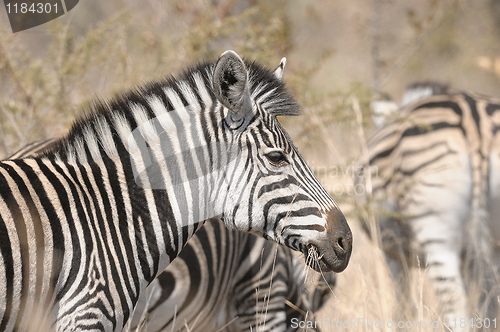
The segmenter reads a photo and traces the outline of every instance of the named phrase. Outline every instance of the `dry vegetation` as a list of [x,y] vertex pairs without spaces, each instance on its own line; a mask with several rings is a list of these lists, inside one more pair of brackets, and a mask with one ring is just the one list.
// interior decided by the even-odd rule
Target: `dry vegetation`
[[[355,47],[346,56],[341,50],[325,46],[331,35],[315,36],[302,44],[301,29],[309,23],[314,30],[334,24],[325,16],[340,10],[361,6],[336,3],[340,9],[325,1],[315,5],[300,3],[296,10],[291,10],[286,0],[260,1],[255,0],[197,1],[146,1],[143,6],[132,0],[117,0],[102,2],[88,0],[89,6],[82,0],[73,13],[35,29],[35,33],[12,34],[4,19],[0,20],[0,155],[5,156],[30,141],[62,135],[79,112],[96,96],[105,97],[148,80],[158,79],[197,61],[216,58],[222,51],[231,48],[270,67],[276,66],[283,55],[294,54],[293,62],[289,62],[285,79],[295,96],[304,107],[304,116],[298,119],[282,119],[291,135],[323,182],[345,209],[354,233],[353,259],[346,271],[339,275],[333,298],[317,316],[317,320],[348,322],[341,330],[364,331],[392,330],[386,323],[417,322],[402,329],[410,331],[446,331],[445,327],[429,328],[429,322],[439,319],[439,310],[427,284],[424,269],[403,271],[405,277],[410,279],[412,294],[393,278],[378,246],[365,235],[357,221],[359,207],[353,208],[353,195],[348,192],[353,164],[360,154],[360,129],[370,131],[369,103],[374,97],[370,61],[360,61]],[[437,45],[442,48],[431,54],[443,63],[456,51],[459,19],[475,6],[469,1],[450,1],[441,7],[438,1],[429,0],[424,7],[406,11],[407,28],[400,33],[409,35],[399,50],[390,44],[391,40],[397,39],[387,23],[390,19],[381,15],[379,33],[378,73],[375,77],[383,87],[400,94],[403,85],[415,79],[422,79],[422,72],[433,73],[435,65],[424,71],[426,53],[413,57],[422,48],[425,52]],[[495,65],[500,46],[492,42],[483,54],[474,54],[467,48],[467,60],[456,60],[450,70],[441,80],[453,80],[459,67],[470,79],[490,85],[483,91],[471,85],[466,88],[489,93],[500,87]],[[370,44],[370,2],[365,1],[367,16],[353,18],[350,27],[361,32],[358,43]],[[346,62],[346,68],[360,67],[364,74],[353,71],[353,78],[340,75]],[[356,121],[353,105],[358,105],[363,116]],[[483,7],[475,12],[488,12],[488,1],[478,1]],[[314,50],[307,49],[314,39],[320,39]],[[447,31],[445,35],[433,33],[441,28]],[[394,1],[381,1],[388,9]],[[366,59],[371,60],[370,51],[364,50]],[[344,62],[340,65],[332,62],[336,57]],[[470,59],[477,59],[479,67],[475,66]],[[350,57],[357,61],[355,65],[349,63]],[[349,34],[348,27],[339,32]],[[391,36],[383,41],[384,33]],[[320,6],[328,7],[323,13]]]

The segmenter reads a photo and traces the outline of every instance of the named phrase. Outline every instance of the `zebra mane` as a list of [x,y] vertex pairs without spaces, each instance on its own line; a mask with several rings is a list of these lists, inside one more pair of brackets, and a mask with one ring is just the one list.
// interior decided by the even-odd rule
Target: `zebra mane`
[[[108,156],[118,155],[112,136],[116,134],[117,130],[114,126],[118,117],[123,124],[129,125],[133,129],[139,125],[130,105],[139,105],[144,108],[146,114],[142,117],[147,121],[155,116],[148,103],[148,98],[157,98],[162,101],[164,105],[169,105],[164,89],[169,88],[176,92],[182,99],[181,84],[186,84],[196,91],[197,84],[196,80],[201,78],[210,95],[215,101],[215,97],[212,87],[212,78],[215,62],[204,62],[185,70],[178,76],[170,76],[163,80],[153,82],[149,82],[107,100],[95,99],[83,114],[73,124],[68,134],[43,155],[50,156],[55,153],[56,157],[64,157],[70,160],[86,160],[85,153],[99,150],[96,141]],[[264,111],[274,116],[292,116],[300,114],[300,107],[288,91],[283,82],[274,75],[273,71],[254,62],[244,61],[248,71],[248,81],[251,97]],[[95,145],[85,148],[85,143],[91,144]],[[167,106],[166,110],[173,110]],[[96,155],[92,157],[99,159]]]
[[[258,63],[254,61],[250,62],[244,59],[245,64],[249,74],[248,78],[249,88],[252,99],[256,101],[270,114],[277,116],[297,116],[301,114],[300,107],[293,97],[288,91],[284,82],[276,77],[271,69],[263,67]],[[166,85],[174,85],[180,81],[187,81],[192,83],[194,73],[201,73],[205,74],[204,78],[210,82],[212,81],[212,74],[215,66],[215,62],[205,62],[184,71],[177,79],[172,76],[167,80]]]
[[300,115],[300,107],[287,90],[286,86],[281,80],[277,79],[272,71],[261,66],[257,62],[245,63],[249,72],[250,91],[252,98],[257,101],[271,114],[277,116],[293,116]]

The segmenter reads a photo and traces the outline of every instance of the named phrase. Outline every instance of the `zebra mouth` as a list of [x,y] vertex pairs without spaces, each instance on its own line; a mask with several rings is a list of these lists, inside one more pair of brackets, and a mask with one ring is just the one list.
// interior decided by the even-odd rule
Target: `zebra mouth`
[[310,244],[305,246],[303,250],[306,260],[306,265],[313,269],[317,272],[342,272],[346,267],[349,260],[350,253],[345,257],[341,257],[336,253],[328,254],[324,251],[322,252],[315,244]]
[[321,255],[319,250],[317,246],[310,244],[304,248],[303,252],[306,258],[306,264],[317,272],[329,272],[333,270],[328,263],[326,259],[324,254]]

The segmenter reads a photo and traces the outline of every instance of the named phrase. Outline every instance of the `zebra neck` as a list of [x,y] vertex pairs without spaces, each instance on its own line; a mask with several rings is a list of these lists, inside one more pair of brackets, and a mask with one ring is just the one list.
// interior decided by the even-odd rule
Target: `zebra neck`
[[[147,284],[173,260],[194,233],[200,223],[209,218],[220,215],[227,196],[228,180],[226,176],[227,165],[234,161],[236,148],[216,136],[215,131],[206,128],[208,122],[220,123],[222,115],[212,114],[209,122],[202,111],[187,107],[178,112],[164,112],[152,119],[148,118],[143,107],[131,104],[133,115],[139,125],[133,131],[127,119],[119,113],[94,118],[63,142],[62,149],[54,152],[59,163],[67,168],[77,183],[85,183],[87,178],[91,179],[92,186],[85,186],[95,210],[106,211],[106,206],[112,207],[110,213],[102,214],[103,224],[117,225],[115,229],[128,230],[120,234],[129,241],[124,247],[130,247],[130,255],[138,257],[136,270],[140,272],[141,285]],[[226,135],[225,139],[232,140]]]

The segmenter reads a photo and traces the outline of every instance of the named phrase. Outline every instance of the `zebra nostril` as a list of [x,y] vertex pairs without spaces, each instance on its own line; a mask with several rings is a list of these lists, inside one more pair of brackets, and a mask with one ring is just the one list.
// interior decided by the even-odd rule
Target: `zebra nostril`
[[345,238],[345,237],[341,235],[336,239],[338,240],[334,242],[334,248],[335,252],[339,255],[344,255],[348,250],[348,242]]
[[333,242],[334,249],[337,254],[341,255],[345,255],[349,253],[350,253],[352,244],[351,240],[349,236],[343,233],[337,236],[337,240]]
[[343,237],[339,237],[337,241],[338,246],[345,252],[345,246]]

